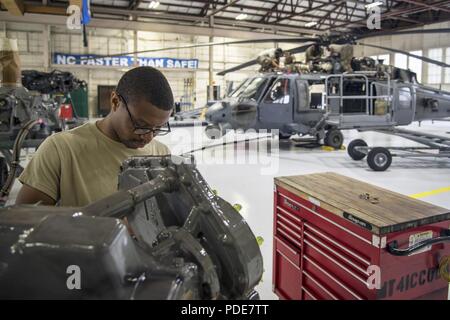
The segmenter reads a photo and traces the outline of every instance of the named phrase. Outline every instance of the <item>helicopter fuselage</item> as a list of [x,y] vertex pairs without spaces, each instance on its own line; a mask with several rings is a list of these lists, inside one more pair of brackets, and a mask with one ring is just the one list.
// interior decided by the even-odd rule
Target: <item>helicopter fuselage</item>
[[404,78],[391,79],[389,75],[381,76],[372,72],[359,72],[351,74],[298,74],[274,73],[255,76],[246,80],[226,98],[210,107],[206,113],[206,119],[210,125],[223,134],[232,129],[279,130],[282,135],[311,135],[323,138],[324,132],[334,129],[353,129],[366,130],[406,125],[416,121],[445,118],[450,116],[450,93],[421,85],[414,80],[409,81]]
[[269,130],[276,129],[285,134],[298,133],[303,134],[307,134],[310,130],[325,114],[325,110],[318,108],[318,105],[311,108],[308,104],[306,98],[309,93],[307,92],[308,82],[296,74],[287,75],[271,74],[247,79],[246,81],[226,98],[210,107],[206,113],[206,119],[210,124],[219,125],[224,131],[228,129],[254,129],[258,130],[265,129]]

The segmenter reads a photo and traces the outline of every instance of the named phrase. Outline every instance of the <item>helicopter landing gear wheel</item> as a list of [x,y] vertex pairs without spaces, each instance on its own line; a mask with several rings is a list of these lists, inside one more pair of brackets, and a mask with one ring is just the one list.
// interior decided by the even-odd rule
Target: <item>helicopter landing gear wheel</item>
[[205,128],[205,133],[208,138],[213,140],[214,139],[219,139],[221,136],[222,138],[222,130],[220,126],[219,125],[211,124]]
[[375,171],[385,171],[391,165],[392,161],[392,156],[388,149],[381,147],[376,147],[371,150],[370,151],[367,156],[367,162],[370,168]]
[[339,149],[342,147],[343,141],[344,140],[343,135],[340,130],[334,128],[327,131],[324,140],[324,144],[331,147],[335,149]]
[[6,159],[4,157],[0,157],[0,190],[5,184],[9,173]]
[[350,142],[347,148],[347,152],[348,154],[353,160],[358,161],[364,159],[366,156],[366,154],[355,149],[355,147],[367,147],[367,143],[364,140],[360,139],[355,139]]

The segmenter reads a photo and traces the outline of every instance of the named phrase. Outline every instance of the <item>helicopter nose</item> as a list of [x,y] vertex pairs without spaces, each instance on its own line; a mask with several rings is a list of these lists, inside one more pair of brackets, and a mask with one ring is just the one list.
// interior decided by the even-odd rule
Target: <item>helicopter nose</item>
[[216,103],[209,107],[205,114],[205,119],[209,122],[213,122],[216,120],[217,116],[217,114],[221,113],[223,109],[223,107],[222,103]]
[[209,122],[213,121],[212,120],[212,114],[211,110],[208,109],[205,114],[205,120]]

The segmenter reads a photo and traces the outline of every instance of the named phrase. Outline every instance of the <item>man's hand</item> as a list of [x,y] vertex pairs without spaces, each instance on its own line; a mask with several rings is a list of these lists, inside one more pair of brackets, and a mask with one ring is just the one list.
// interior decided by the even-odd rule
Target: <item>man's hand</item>
[[34,204],[38,203],[42,205],[48,205],[53,206],[57,202],[46,194],[36,189],[25,184],[24,184],[20,190],[16,199],[15,203],[16,205],[25,204]]
[[129,231],[130,236],[135,239],[136,237],[133,230],[130,225],[128,221],[127,217],[125,217],[120,221],[126,226],[128,233]]

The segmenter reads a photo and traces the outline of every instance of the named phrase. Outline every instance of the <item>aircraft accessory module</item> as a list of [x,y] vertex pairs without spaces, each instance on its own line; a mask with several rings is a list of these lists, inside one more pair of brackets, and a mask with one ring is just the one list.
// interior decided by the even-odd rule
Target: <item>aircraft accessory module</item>
[[[82,208],[55,207],[24,205],[0,209],[0,298],[114,299],[255,299],[259,297],[254,289],[261,279],[263,271],[262,255],[254,235],[244,219],[228,202],[215,195],[196,168],[193,157],[166,156],[162,157],[135,157],[124,161],[119,178],[119,192]],[[132,230],[132,236],[120,219],[126,218]]]

